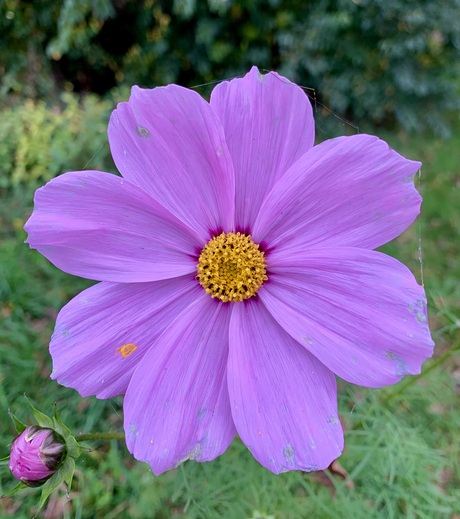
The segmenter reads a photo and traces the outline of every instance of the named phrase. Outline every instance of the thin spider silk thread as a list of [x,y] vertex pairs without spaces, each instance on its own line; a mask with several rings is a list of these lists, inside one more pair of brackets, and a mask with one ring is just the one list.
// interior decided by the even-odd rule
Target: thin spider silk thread
[[[420,278],[422,287],[424,287],[423,259],[422,238],[422,231],[421,233],[422,225],[422,219],[421,214],[418,217],[417,224],[417,228],[418,250],[418,256],[420,271]],[[419,170],[417,175],[418,179],[418,185],[420,192],[422,187],[421,181],[422,175],[422,166]]]
[[106,138],[105,140],[98,149],[88,161],[82,169],[82,170],[86,170],[86,169],[91,162],[102,149],[102,148],[108,144],[108,139]]
[[[316,115],[321,111],[319,110],[325,111],[341,122],[341,126],[351,126],[357,135],[359,132],[359,127],[350,121],[343,118],[325,105],[318,101],[315,88],[298,85],[312,102],[315,115]],[[215,80],[206,83],[195,85],[188,88],[195,90],[204,89],[210,86],[214,86],[222,82],[243,77],[241,76],[233,76],[231,77]],[[101,145],[81,169],[85,170],[101,151],[108,143],[107,137]],[[315,116],[315,126],[318,131],[323,134],[326,138],[330,138],[330,135],[320,127]],[[271,72],[267,69],[260,69],[265,73]],[[283,80],[280,76],[276,79],[283,81]]]

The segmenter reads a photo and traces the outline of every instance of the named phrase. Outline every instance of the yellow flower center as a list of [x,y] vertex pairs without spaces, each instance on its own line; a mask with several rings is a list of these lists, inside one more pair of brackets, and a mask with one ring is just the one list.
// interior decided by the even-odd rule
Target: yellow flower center
[[259,250],[259,245],[254,243],[250,235],[246,235],[239,232],[235,233],[230,232],[221,234],[211,239],[203,248],[199,257],[197,268],[197,277],[200,283],[208,294],[225,302],[238,302],[254,296],[263,283],[268,279],[266,273],[266,263],[263,252]]

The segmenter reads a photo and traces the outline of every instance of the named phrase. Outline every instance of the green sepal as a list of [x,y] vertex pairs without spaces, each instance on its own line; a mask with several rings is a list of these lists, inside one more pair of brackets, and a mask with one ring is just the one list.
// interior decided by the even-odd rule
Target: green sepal
[[65,482],[69,491],[75,470],[75,462],[73,458],[67,457],[63,464],[59,468],[48,481],[46,481],[42,487],[42,490],[40,499],[36,513],[38,514],[45,504],[47,500],[53,491],[63,482]]
[[81,453],[83,448],[76,440],[72,435],[71,435],[66,438],[65,439],[68,455],[75,459],[79,457]]
[[26,398],[27,402],[32,410],[34,417],[36,421],[39,426],[45,428],[54,429],[54,424],[53,419],[52,419],[34,407],[26,395],[24,394],[25,399]]
[[53,491],[63,482],[63,478],[59,470],[42,486],[42,490],[39,503],[36,512],[37,515],[45,505],[47,500]]
[[1,498],[10,497],[20,491],[25,489],[29,488],[28,486],[23,483],[24,482],[19,481],[17,484],[4,494],[1,497],[0,495]]
[[68,457],[64,463],[61,468],[63,479],[67,486],[68,491],[70,492],[73,478],[75,470],[75,462],[74,458],[70,457]]
[[70,429],[65,425],[59,417],[56,403],[55,402],[54,407],[53,420],[54,430],[64,438],[68,437],[71,433]]
[[69,456],[73,458],[77,458],[80,456],[82,448],[77,442],[72,434],[70,429],[62,422],[58,415],[57,407],[55,403],[54,408],[53,425],[53,429],[65,440],[67,452]]
[[10,409],[8,409],[8,413],[18,434],[20,434],[28,427],[18,419],[13,413]]

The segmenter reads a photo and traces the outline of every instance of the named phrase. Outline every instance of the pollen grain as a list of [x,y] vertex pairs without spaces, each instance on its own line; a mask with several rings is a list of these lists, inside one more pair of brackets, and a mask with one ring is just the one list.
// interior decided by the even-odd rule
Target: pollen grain
[[254,243],[251,236],[239,232],[235,233],[230,232],[221,234],[211,239],[203,248],[199,257],[197,267],[197,278],[205,290],[211,297],[219,299],[224,302],[238,302],[254,296],[267,278],[266,263],[263,250],[261,251],[258,244]]

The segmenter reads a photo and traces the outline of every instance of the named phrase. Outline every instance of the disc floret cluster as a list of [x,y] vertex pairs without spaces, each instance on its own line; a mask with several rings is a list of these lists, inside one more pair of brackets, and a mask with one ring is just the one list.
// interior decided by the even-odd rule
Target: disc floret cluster
[[225,302],[238,302],[253,297],[261,286],[268,278],[266,274],[266,263],[263,250],[261,251],[259,245],[254,243],[250,235],[230,232],[221,234],[211,239],[202,250],[197,264],[197,277],[200,283],[208,294]]

